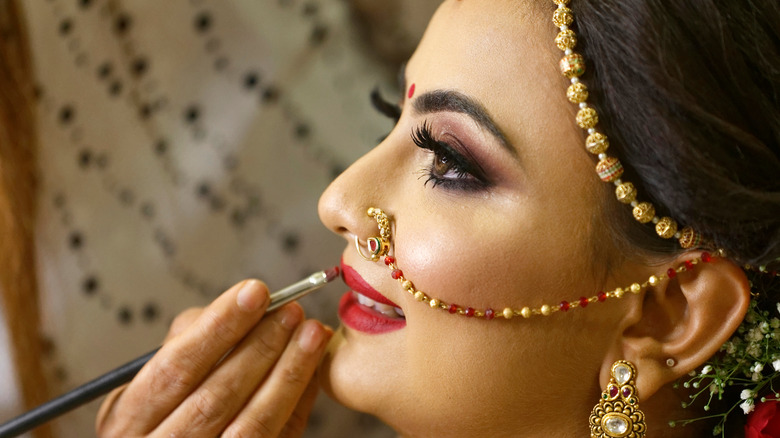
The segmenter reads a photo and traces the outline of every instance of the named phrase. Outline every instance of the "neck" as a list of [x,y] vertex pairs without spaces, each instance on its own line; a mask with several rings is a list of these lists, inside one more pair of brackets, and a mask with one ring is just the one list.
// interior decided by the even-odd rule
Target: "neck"
[[[683,427],[678,426],[674,428],[669,426],[669,420],[683,420],[696,417],[704,412],[694,408],[683,409],[681,404],[688,396],[682,391],[674,388],[670,385],[666,385],[648,400],[640,402],[640,408],[645,414],[648,431],[646,436],[650,437],[654,436],[670,438],[680,438],[707,437],[711,436],[711,425],[705,421],[695,422]],[[513,426],[509,423],[501,424],[497,422],[495,428],[490,431],[484,430],[475,435],[473,430],[467,431],[460,431],[454,430],[447,436],[452,438],[477,436],[538,438],[564,438],[576,436],[588,436],[588,419],[592,406],[584,404],[580,407],[569,406],[568,413],[564,414],[561,407],[562,403],[556,403],[554,410],[560,414],[555,421],[549,421],[550,415],[540,412],[532,416],[537,418],[541,417],[549,419],[532,424]],[[398,438],[428,438],[443,436],[439,432],[427,434],[425,432],[399,433]]]

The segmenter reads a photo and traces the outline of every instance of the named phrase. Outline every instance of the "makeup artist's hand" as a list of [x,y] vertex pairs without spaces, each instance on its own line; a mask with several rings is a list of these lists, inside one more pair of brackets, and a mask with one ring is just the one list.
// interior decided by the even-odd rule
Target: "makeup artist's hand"
[[301,437],[318,389],[311,378],[333,332],[314,319],[305,321],[301,307],[293,302],[262,318],[269,301],[266,285],[256,280],[247,280],[228,290],[206,308],[186,311],[177,317],[163,346],[129,384],[112,392],[101,406],[96,425],[99,437]]

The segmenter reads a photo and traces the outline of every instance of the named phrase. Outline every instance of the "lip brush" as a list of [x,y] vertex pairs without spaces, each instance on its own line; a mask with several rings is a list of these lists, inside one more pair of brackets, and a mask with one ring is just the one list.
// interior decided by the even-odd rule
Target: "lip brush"
[[[0,425],[0,438],[9,438],[17,436],[91,401],[130,381],[156,353],[160,347],[129,362],[93,380]],[[300,281],[270,295],[270,304],[265,312],[270,312],[282,306],[320,288],[339,276],[339,267],[334,267],[330,269],[314,273]]]

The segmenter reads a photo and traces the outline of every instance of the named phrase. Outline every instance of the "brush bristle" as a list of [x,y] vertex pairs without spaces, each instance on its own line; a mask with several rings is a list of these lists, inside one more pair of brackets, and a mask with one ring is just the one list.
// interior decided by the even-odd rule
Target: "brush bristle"
[[340,271],[339,267],[337,266],[332,267],[332,268],[325,270],[326,276],[328,282],[332,281],[338,277],[339,277]]

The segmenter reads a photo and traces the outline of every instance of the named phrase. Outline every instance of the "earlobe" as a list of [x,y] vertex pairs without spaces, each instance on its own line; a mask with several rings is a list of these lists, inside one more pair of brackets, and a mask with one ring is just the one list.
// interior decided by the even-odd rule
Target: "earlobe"
[[702,261],[699,253],[687,253],[677,258],[672,266],[686,266],[686,261],[697,260],[696,264],[675,272],[674,278],[665,278],[655,286],[648,289],[643,300],[636,302],[641,308],[636,309],[616,345],[614,356],[606,359],[601,374],[602,384],[606,382],[604,370],[608,379],[610,369],[615,359],[625,359],[636,365],[638,372],[636,384],[639,396],[643,399],[649,398],[665,385],[676,380],[701,365],[716,353],[738,328],[743,319],[750,301],[750,287],[744,271],[734,263],[726,259],[714,257],[708,262]]

